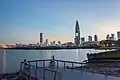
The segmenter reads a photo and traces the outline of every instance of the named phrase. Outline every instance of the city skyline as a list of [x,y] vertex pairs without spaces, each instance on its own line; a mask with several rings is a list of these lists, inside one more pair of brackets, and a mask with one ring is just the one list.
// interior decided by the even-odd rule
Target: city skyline
[[41,33],[45,34],[43,36],[51,41],[55,40],[56,42],[59,41],[63,42],[74,41],[75,21],[78,20],[79,20],[79,24],[81,32],[81,37],[85,37],[85,39],[90,35],[97,35],[99,38],[99,40],[105,39],[107,34],[115,33],[115,37],[117,33],[117,31],[120,31],[120,0],[102,0],[98,1],[92,0],[91,1],[87,0],[77,0],[73,1],[65,0],[58,1],[52,0],[53,1],[45,0],[47,1],[39,0],[34,0],[36,1],[28,0],[22,0],[18,1],[14,0],[8,1],[10,0],[1,0],[0,3],[2,3],[0,6],[0,44],[5,44],[24,43],[34,43],[39,42],[39,33],[43,32]]

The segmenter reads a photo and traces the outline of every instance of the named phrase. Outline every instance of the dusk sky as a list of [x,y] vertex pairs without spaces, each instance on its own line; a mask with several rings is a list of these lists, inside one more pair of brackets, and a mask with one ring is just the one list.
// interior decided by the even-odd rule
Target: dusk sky
[[49,41],[53,41],[53,40],[57,41],[59,40],[63,42],[69,41],[73,41],[75,29],[75,24],[76,20],[79,20],[80,29],[81,33],[81,37],[83,37],[83,36],[87,39],[89,35],[93,36],[94,34],[98,35],[99,39],[100,40],[105,39],[105,36],[110,33],[115,33],[115,35],[117,31],[120,31],[120,0],[0,0],[0,44],[6,44],[25,43],[34,43],[39,42],[39,33],[42,32],[44,36],[45,39],[49,39]]

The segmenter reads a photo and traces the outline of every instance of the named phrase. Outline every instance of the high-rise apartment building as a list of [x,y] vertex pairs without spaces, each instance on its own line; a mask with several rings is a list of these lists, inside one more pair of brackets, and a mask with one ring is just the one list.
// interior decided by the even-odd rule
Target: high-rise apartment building
[[106,38],[106,40],[115,40],[115,35],[113,34],[112,33],[110,37],[109,34],[108,34]]
[[53,44],[55,44],[55,41],[53,41]]
[[88,41],[92,41],[92,36],[88,36]]
[[58,45],[61,45],[61,41],[58,41]]
[[118,30],[117,35],[118,40],[120,40],[120,30],[119,32]]
[[106,38],[106,40],[110,40],[110,38],[109,33]]
[[45,45],[48,45],[48,39],[45,39]]
[[84,43],[85,42],[85,38],[83,36],[81,39],[81,43]]
[[40,33],[40,44],[43,44],[43,33]]
[[94,35],[94,41],[98,41],[98,36],[96,35]]
[[111,34],[111,40],[115,40],[115,35],[113,34]]

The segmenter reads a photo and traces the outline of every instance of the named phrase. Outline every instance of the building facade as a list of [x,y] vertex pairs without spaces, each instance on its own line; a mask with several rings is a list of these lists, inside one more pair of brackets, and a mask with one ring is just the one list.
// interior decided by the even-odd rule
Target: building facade
[[88,36],[88,41],[92,41],[92,36]]
[[81,39],[81,43],[85,42],[85,38],[83,36]]
[[115,35],[113,34],[111,34],[111,40],[115,40]]
[[117,37],[119,41],[120,39],[120,30],[118,33],[117,31]]
[[98,41],[98,36],[96,35],[94,35],[94,41]]
[[58,41],[58,45],[61,45],[61,41]]
[[43,33],[40,33],[40,44],[43,44]]
[[108,34],[106,38],[106,40],[115,40],[115,34],[111,34],[111,36]]
[[55,41],[53,41],[53,45],[55,45]]
[[99,41],[86,41],[88,42],[84,42],[80,45],[83,47],[98,47],[100,43]]
[[76,21],[75,30],[75,36],[74,41],[76,46],[80,45],[80,30],[78,20]]
[[48,39],[45,39],[45,44],[47,47],[48,43]]
[[106,40],[110,40],[110,38],[109,33],[106,38]]

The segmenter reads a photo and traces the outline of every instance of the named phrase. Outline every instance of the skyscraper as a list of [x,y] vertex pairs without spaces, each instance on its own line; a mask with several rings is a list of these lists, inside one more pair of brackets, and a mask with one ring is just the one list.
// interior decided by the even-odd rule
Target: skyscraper
[[115,40],[115,35],[113,34],[111,34],[111,40]]
[[85,42],[85,38],[83,36],[81,39],[81,43],[84,43]]
[[54,46],[55,45],[55,41],[53,41]]
[[92,36],[88,36],[88,41],[92,41]]
[[45,45],[48,45],[48,39],[45,39]]
[[106,38],[106,40],[110,40],[110,38],[109,33]]
[[120,39],[120,30],[118,33],[117,31],[117,37],[119,41]]
[[40,44],[43,44],[43,33],[40,33]]
[[109,33],[106,38],[106,40],[115,40],[115,35],[113,34],[112,33],[110,37]]
[[98,41],[98,36],[96,35],[94,35],[94,41]]
[[75,31],[75,36],[74,41],[77,47],[80,43],[80,32],[78,20],[76,20]]
[[61,45],[61,41],[58,41],[58,45]]

